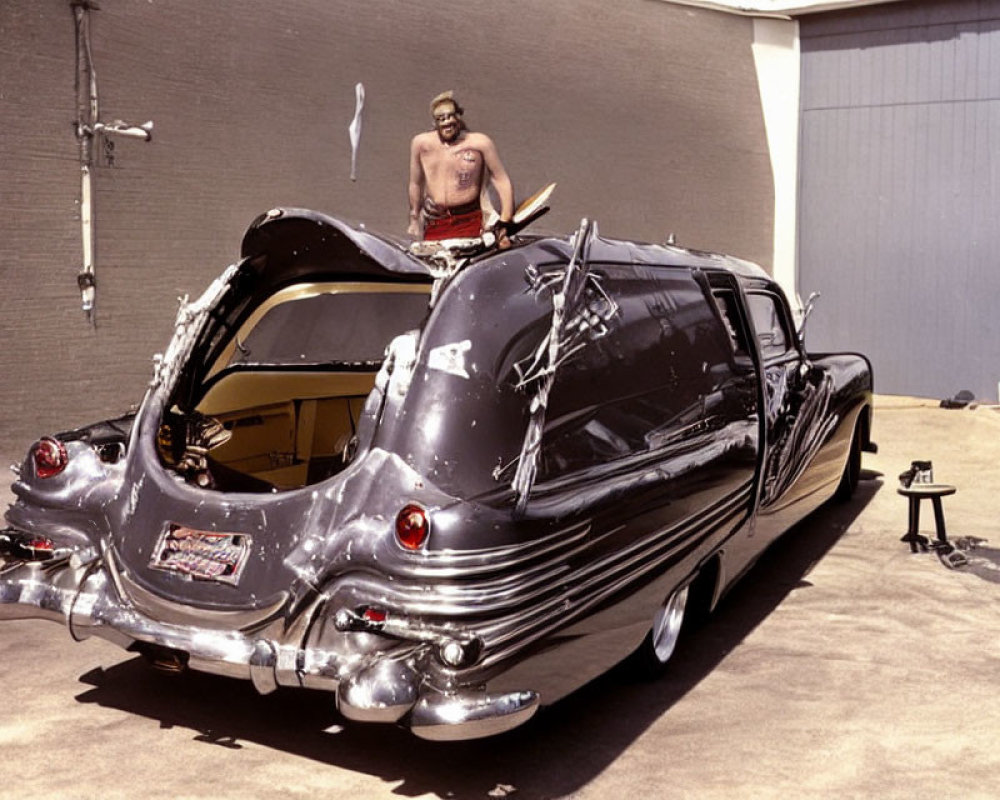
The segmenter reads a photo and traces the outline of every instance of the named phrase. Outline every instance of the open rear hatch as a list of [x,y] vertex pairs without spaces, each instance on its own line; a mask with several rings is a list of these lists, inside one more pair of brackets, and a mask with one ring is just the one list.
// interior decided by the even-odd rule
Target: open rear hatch
[[391,243],[311,212],[275,210],[254,221],[243,242],[243,260],[213,301],[181,326],[167,356],[141,409],[128,451],[123,491],[107,509],[121,587],[133,598],[266,615],[275,612],[296,576],[284,561],[305,531],[324,527],[336,501],[341,475],[355,461],[362,412],[389,344],[396,335],[420,327],[426,315],[431,279],[423,265]]

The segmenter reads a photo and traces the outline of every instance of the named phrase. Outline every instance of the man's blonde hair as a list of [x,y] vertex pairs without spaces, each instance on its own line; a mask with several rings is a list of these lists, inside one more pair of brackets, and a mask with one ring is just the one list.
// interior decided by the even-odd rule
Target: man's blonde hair
[[464,110],[455,98],[453,90],[447,90],[434,97],[430,103],[430,111],[433,116],[436,108],[440,105],[447,102],[453,105],[457,114],[460,116],[464,114]]

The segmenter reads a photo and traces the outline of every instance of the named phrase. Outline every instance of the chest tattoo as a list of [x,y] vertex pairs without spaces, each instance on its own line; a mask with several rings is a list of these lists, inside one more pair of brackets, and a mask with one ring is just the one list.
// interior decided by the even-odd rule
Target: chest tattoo
[[453,153],[458,163],[456,171],[456,178],[458,189],[465,189],[478,185],[478,179],[480,168],[479,155],[475,150],[467,149]]

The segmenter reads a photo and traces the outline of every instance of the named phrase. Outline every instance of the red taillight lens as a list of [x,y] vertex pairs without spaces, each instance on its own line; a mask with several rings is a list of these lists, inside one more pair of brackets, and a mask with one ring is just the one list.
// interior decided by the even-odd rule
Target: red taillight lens
[[36,536],[25,541],[22,545],[27,552],[34,558],[40,560],[45,560],[52,557],[55,547],[53,542],[46,538]]
[[64,470],[68,462],[67,452],[62,442],[49,437],[45,437],[35,443],[33,450],[33,457],[37,478],[49,478],[59,474]]
[[55,557],[56,545],[50,540],[41,536],[8,530],[0,534],[0,555],[9,556],[19,560],[28,561],[45,561]]
[[397,537],[402,546],[410,550],[418,550],[426,539],[429,532],[429,521],[426,511],[417,504],[408,504],[398,513],[395,524]]

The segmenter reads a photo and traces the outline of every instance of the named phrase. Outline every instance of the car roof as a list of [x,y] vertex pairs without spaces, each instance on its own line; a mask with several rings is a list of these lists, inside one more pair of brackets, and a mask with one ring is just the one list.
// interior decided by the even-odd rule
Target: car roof
[[[653,267],[672,267],[727,271],[743,277],[771,280],[766,271],[755,263],[723,254],[666,244],[658,244],[599,236],[595,236],[589,248],[589,260],[604,263],[638,264]],[[565,261],[572,257],[573,246],[572,237],[549,237],[528,237],[515,246],[525,257],[540,264],[556,261]],[[481,260],[505,257],[503,252],[486,254]]]
[[[350,258],[353,270],[412,280],[431,275],[429,265],[409,252],[410,239],[379,234],[317,211],[293,208],[275,208],[258,217],[247,230],[242,243],[242,254],[246,259],[265,254],[272,263],[300,263],[307,272],[306,264]],[[732,256],[666,244],[657,244],[598,236],[590,243],[589,260],[607,263],[639,264],[654,267],[680,267],[727,271],[746,278],[770,280],[770,276],[758,265]],[[490,251],[474,259],[475,264],[503,258],[513,251],[539,265],[570,260],[573,249],[572,236],[531,236],[517,236],[510,250]],[[303,258],[303,253],[311,253],[313,258]]]

